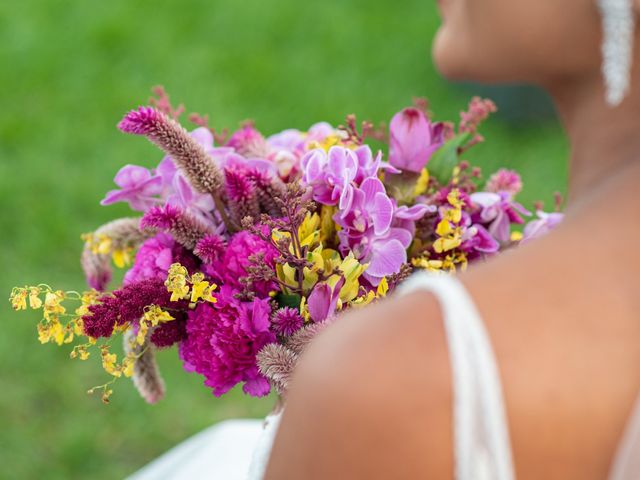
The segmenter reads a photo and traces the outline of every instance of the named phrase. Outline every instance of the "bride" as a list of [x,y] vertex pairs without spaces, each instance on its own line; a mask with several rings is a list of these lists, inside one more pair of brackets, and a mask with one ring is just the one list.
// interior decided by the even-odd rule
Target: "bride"
[[[640,0],[439,0],[444,22],[435,41],[434,57],[440,71],[448,78],[489,82],[527,82],[541,85],[552,94],[572,145],[570,193],[565,223],[545,237],[476,267],[458,278],[415,276],[400,294],[373,307],[351,313],[316,340],[298,368],[264,478],[268,480],[456,478],[462,480],[489,479],[640,479],[640,407],[634,406],[640,386],[640,202],[636,189],[640,183],[640,37],[633,32]],[[214,427],[161,458],[132,478],[243,478],[262,429],[262,424],[233,422]],[[260,479],[268,455],[253,464]]]

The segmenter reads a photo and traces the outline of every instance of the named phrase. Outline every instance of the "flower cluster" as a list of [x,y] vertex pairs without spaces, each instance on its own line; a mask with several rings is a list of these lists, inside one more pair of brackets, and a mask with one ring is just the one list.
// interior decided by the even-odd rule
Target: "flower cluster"
[[[299,354],[310,339],[345,310],[361,307],[387,295],[415,269],[451,273],[548,232],[562,221],[562,213],[536,210],[536,217],[516,200],[524,185],[518,173],[504,168],[484,180],[481,171],[463,158],[472,147],[483,140],[478,128],[496,108],[491,101],[474,98],[458,124],[432,121],[424,101],[395,114],[386,133],[349,115],[345,125],[336,128],[326,123],[315,124],[306,131],[291,129],[267,137],[250,122],[229,135],[210,128],[206,117],[195,114],[190,117],[197,127],[189,133],[178,121],[184,107],[174,108],[164,90],[158,88],[152,105],[129,112],[118,126],[123,132],[146,137],[164,152],[155,168],[126,165],[115,175],[116,188],[105,195],[103,206],[125,201],[140,217],[116,220],[84,236],[85,246],[82,262],[91,291],[81,293],[56,291],[45,285],[14,288],[10,298],[15,309],[43,309],[43,319],[38,326],[39,340],[63,345],[84,337],[72,350],[72,358],[88,359],[91,349],[98,350],[104,370],[114,378],[100,387],[107,402],[114,379],[131,376],[143,397],[153,403],[161,398],[165,387],[153,362],[153,349],[177,346],[184,370],[202,375],[206,386],[218,397],[240,384],[247,395],[264,396],[274,388],[282,394]],[[108,292],[112,263],[126,270],[121,288]],[[125,355],[119,360],[109,344],[119,334],[125,337]],[[73,300],[81,302],[72,315],[63,303]],[[373,149],[387,138],[388,148]]]

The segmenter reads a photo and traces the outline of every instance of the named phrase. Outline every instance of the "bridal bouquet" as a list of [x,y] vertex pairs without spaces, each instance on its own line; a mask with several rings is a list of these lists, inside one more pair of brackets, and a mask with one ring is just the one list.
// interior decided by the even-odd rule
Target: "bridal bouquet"
[[[163,396],[164,386],[154,360],[154,349],[176,346],[185,370],[203,375],[205,384],[218,397],[242,382],[245,394],[264,397],[273,389],[283,394],[299,355],[312,337],[341,312],[366,305],[385,296],[416,269],[451,273],[546,231],[560,221],[561,214],[540,212],[524,229],[512,229],[533,215],[514,199],[523,186],[518,173],[502,169],[483,181],[481,170],[462,160],[467,150],[483,140],[477,128],[496,107],[491,101],[474,98],[458,124],[432,121],[423,100],[393,116],[388,131],[349,116],[342,127],[319,123],[304,132],[292,129],[266,137],[249,122],[231,135],[209,128],[207,118],[196,114],[189,117],[198,126],[190,133],[177,122],[183,108],[174,108],[161,88],[150,105],[129,112],[117,126],[123,132],[146,137],[165,153],[155,169],[127,164],[115,176],[116,189],[107,193],[102,205],[125,202],[140,216],[115,220],[84,236],[82,263],[91,290],[80,293],[57,290],[43,284],[12,289],[11,299],[14,309],[40,309],[44,315],[37,328],[41,343],[74,344],[70,357],[86,360],[95,352],[111,380],[89,392],[99,390],[107,403],[116,379],[130,376],[143,397],[152,404]],[[121,287],[108,291],[113,266],[127,269]],[[112,348],[117,336],[124,337],[124,352]]]

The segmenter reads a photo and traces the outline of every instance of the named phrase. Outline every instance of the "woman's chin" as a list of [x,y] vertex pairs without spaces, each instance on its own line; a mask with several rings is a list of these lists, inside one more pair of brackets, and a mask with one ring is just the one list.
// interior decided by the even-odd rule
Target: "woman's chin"
[[458,81],[467,79],[469,62],[463,62],[460,56],[460,45],[452,42],[446,30],[446,27],[443,27],[438,30],[432,46],[432,58],[435,66],[440,75],[450,80]]

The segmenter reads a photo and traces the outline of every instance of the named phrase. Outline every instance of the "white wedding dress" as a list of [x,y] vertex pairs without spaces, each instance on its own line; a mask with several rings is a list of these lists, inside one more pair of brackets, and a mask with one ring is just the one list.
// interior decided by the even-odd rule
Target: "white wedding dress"
[[[432,292],[440,302],[446,331],[453,374],[454,402],[454,431],[455,479],[460,480],[510,480],[515,478],[507,424],[499,376],[490,341],[476,307],[462,284],[454,277],[421,273],[413,276],[400,290],[400,294],[421,290]],[[265,430],[263,420],[232,420],[218,424],[182,443],[129,478],[129,480],[196,480],[200,479],[241,480],[262,480],[279,419],[271,417]],[[609,480],[640,480],[640,401],[638,401],[619,447]]]

